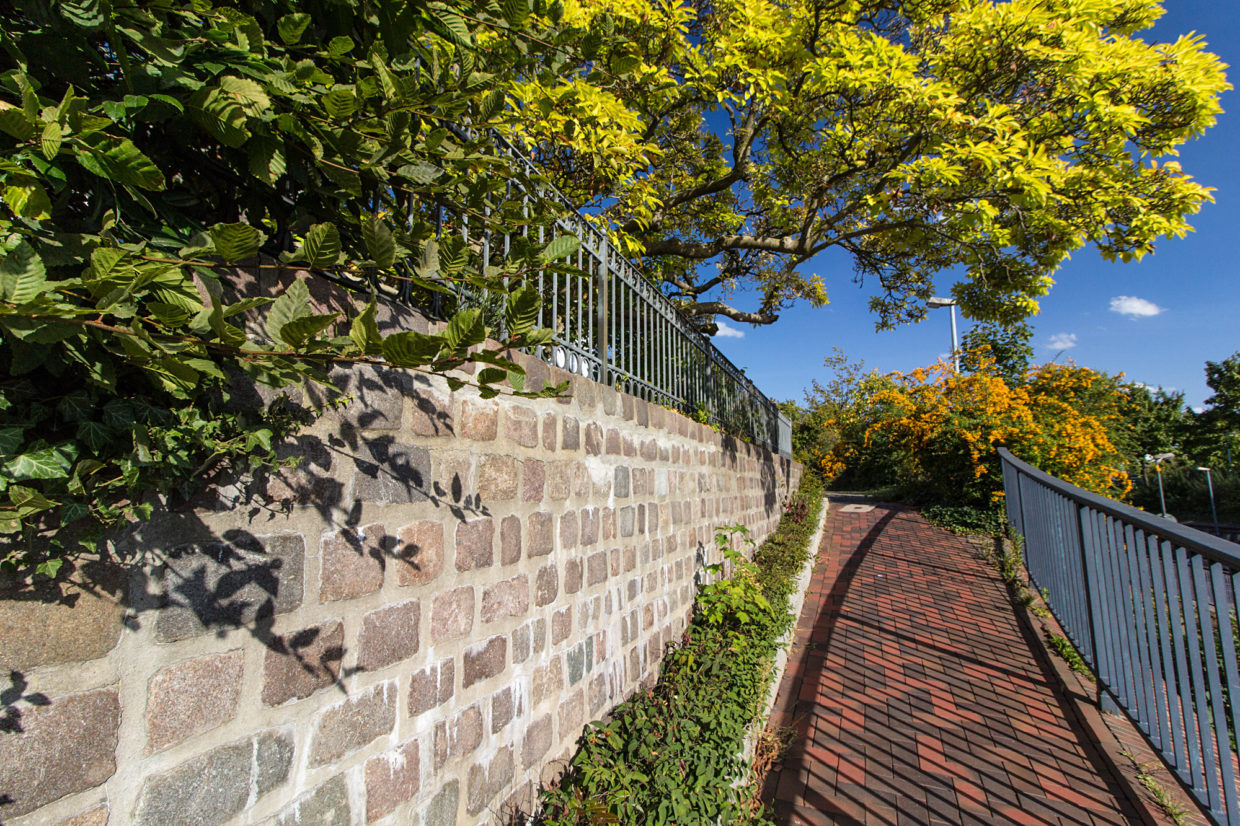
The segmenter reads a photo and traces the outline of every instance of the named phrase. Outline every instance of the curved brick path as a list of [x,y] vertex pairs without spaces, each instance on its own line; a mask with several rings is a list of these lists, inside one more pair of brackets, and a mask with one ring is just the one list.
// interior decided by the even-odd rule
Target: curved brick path
[[831,510],[771,724],[794,727],[793,746],[768,779],[767,794],[779,824],[886,824],[892,826],[940,824],[1119,824],[1140,822],[1127,803],[1118,799],[1100,759],[1070,724],[1051,672],[1033,653],[997,575],[966,540],[929,526],[916,512],[881,504],[866,512],[855,512],[857,499],[832,497]]

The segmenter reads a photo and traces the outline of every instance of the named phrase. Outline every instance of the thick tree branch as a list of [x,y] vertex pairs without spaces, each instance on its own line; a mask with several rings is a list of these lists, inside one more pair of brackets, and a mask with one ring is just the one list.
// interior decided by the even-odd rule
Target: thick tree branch
[[701,302],[689,306],[683,309],[684,314],[691,318],[707,316],[721,315],[740,322],[765,325],[773,323],[778,320],[778,313],[768,311],[750,312],[739,310],[721,302]]
[[763,251],[796,256],[804,259],[843,241],[912,226],[922,222],[920,218],[911,218],[900,221],[879,223],[836,235],[759,236],[750,234],[734,234],[722,235],[709,242],[692,242],[677,238],[667,238],[646,243],[646,256],[672,255],[694,260],[703,260],[711,258],[729,249]]
[[630,220],[620,227],[620,231],[635,234],[659,229],[673,210],[682,205],[729,189],[743,178],[747,171],[754,142],[765,119],[758,116],[751,106],[746,112],[744,122],[734,138],[732,150],[733,164],[725,175],[702,183],[697,186],[677,192],[665,199],[661,207],[655,211],[650,221],[644,225],[635,220]]

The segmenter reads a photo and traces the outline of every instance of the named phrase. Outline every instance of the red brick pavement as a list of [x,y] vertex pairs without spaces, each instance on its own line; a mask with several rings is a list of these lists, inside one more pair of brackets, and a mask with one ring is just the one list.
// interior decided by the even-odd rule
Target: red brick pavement
[[943,824],[1121,824],[1140,821],[1116,790],[1100,758],[1071,724],[1053,674],[1035,654],[1016,619],[1000,579],[966,540],[928,525],[917,513],[895,506],[879,505],[867,513],[840,512],[843,501],[834,501],[771,724],[794,728],[793,747],[768,778],[766,790],[778,823],[893,826]]

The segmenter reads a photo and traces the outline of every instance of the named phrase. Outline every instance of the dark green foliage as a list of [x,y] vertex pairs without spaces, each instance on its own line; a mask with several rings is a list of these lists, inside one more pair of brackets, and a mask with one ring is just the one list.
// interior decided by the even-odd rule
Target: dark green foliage
[[1001,507],[984,508],[972,506],[933,505],[922,509],[921,513],[931,524],[957,534],[999,537],[1003,535],[1005,523],[1005,515]]
[[1240,350],[1230,356],[1218,362],[1207,361],[1205,367],[1207,384],[1213,392],[1212,396],[1205,401],[1215,411],[1215,415],[1225,430],[1240,430]]
[[759,715],[770,684],[779,637],[796,621],[788,606],[798,573],[811,550],[808,546],[821,509],[821,484],[808,473],[789,503],[777,531],[757,550],[751,563],[735,552],[726,554],[733,575],[700,588],[692,622],[679,643],[664,658],[660,682],[615,709],[607,721],[590,724],[579,743],[579,748],[559,786],[543,793],[543,810],[538,822],[547,826],[604,823],[693,825],[764,822],[750,803],[751,793],[737,782],[744,780],[747,767],[741,755],[747,733]]
[[1034,351],[1031,343],[1032,329],[1026,321],[1022,320],[1008,324],[986,322],[975,324],[961,338],[960,369],[966,372],[975,372],[985,365],[1004,379],[1008,386],[1015,386],[1024,382],[1032,361]]
[[[126,520],[145,517],[150,495],[187,490],[225,462],[245,467],[275,461],[270,444],[296,424],[286,413],[234,415],[230,387],[254,382],[279,387],[323,380],[334,364],[381,363],[440,375],[475,360],[488,366],[474,378],[484,396],[524,388],[524,373],[503,352],[545,342],[551,333],[535,329],[537,298],[526,286],[526,275],[548,269],[571,272],[562,259],[577,243],[547,232],[547,244],[527,243],[521,232],[551,227],[558,210],[536,196],[523,205],[519,193],[538,187],[481,132],[452,129],[502,104],[494,76],[482,70],[473,30],[525,17],[516,10],[465,0],[438,3],[260,0],[230,3],[202,0],[136,4],[24,1],[6,8],[0,47],[6,56],[0,82],[0,530],[6,535],[0,565],[40,562],[44,573],[55,573],[58,554],[88,547]],[[322,311],[301,279],[276,298],[238,299],[233,265],[328,271],[344,281],[386,294],[442,295],[450,323],[436,334],[381,334],[373,305],[351,319]],[[461,282],[488,296],[508,324],[499,348],[475,349],[488,337],[502,337],[478,310],[458,307],[450,286]],[[505,258],[466,244],[459,227],[467,219],[472,233],[516,234]]]

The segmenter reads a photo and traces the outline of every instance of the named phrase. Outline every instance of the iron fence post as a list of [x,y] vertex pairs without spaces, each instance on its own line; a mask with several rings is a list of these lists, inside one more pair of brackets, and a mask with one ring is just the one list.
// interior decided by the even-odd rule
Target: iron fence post
[[596,315],[598,334],[596,347],[600,361],[599,382],[607,386],[611,386],[608,348],[610,343],[609,314],[610,249],[608,234],[602,229],[602,241],[600,247],[600,265],[597,272],[597,289],[598,297]]
[[1082,577],[1082,587],[1088,624],[1087,632],[1095,674],[1095,701],[1100,710],[1118,711],[1113,704],[1107,702],[1101,671],[1101,654],[1098,644],[1097,630],[1098,620],[1096,616],[1092,591],[1092,581],[1088,559],[1090,552],[1086,539],[1084,524],[1087,508],[1077,504],[1075,508],[1077,515],[1076,525]]

